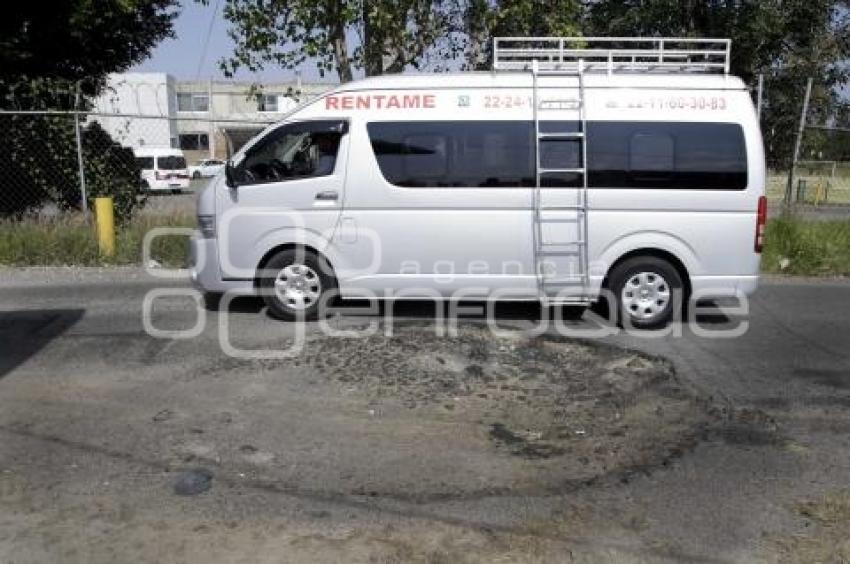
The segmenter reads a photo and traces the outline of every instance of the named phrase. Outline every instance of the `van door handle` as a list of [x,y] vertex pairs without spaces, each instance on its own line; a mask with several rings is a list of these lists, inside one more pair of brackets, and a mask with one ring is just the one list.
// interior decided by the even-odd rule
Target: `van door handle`
[[316,194],[315,199],[325,201],[333,201],[338,200],[338,191],[323,191]]

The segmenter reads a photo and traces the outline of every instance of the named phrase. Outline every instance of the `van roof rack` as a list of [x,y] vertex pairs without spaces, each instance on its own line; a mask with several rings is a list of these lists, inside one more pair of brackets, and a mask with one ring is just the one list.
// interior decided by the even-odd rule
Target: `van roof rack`
[[576,73],[582,71],[602,71],[612,74],[616,72],[667,73],[729,73],[731,45],[731,39],[703,38],[595,37],[496,37],[493,43],[493,70],[531,70],[536,60],[538,70],[550,73]]

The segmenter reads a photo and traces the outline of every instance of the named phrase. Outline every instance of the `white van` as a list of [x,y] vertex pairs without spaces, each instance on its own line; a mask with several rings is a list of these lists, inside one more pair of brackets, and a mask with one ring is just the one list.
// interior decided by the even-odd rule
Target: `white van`
[[135,157],[141,171],[141,188],[145,191],[170,191],[174,193],[179,193],[189,187],[190,177],[185,157],[180,149],[169,148],[143,147],[134,150]]
[[261,294],[274,314],[287,319],[316,316],[322,296],[335,291],[343,298],[540,300],[549,304],[593,304],[605,289],[618,302],[621,319],[643,329],[667,324],[680,305],[677,295],[701,297],[750,294],[756,289],[765,216],[765,164],[759,124],[744,82],[728,74],[729,40],[534,39],[496,39],[494,72],[376,77],[344,84],[290,113],[239,151],[198,199],[198,229],[191,242],[192,280],[207,293],[234,291]]

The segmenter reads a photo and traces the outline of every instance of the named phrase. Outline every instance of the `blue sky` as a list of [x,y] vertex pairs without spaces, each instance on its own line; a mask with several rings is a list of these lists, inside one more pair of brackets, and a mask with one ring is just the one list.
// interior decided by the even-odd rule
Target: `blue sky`
[[[182,12],[174,23],[175,38],[164,41],[154,49],[150,58],[130,70],[142,72],[165,72],[183,80],[206,79],[226,79],[218,67],[219,60],[232,54],[233,44],[227,35],[227,24],[221,14],[224,1],[211,0],[206,7],[191,0],[182,0]],[[294,77],[294,72],[272,66],[259,73],[239,72],[235,78],[239,80],[256,81],[290,80]],[[303,76],[304,80],[318,80],[318,73],[309,65],[305,65]],[[205,54],[203,47],[211,22],[212,29]]]

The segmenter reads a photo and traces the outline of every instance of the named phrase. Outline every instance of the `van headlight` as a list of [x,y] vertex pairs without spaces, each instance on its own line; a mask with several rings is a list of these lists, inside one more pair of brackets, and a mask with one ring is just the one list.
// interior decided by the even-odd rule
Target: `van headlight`
[[215,215],[199,215],[197,218],[197,222],[198,228],[204,238],[215,238],[216,234],[215,225]]

